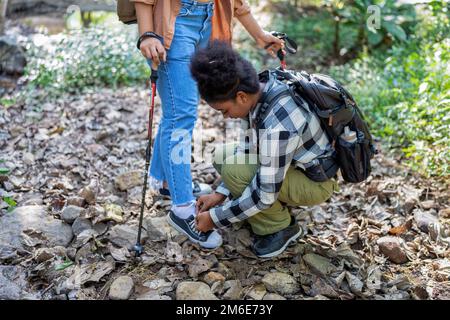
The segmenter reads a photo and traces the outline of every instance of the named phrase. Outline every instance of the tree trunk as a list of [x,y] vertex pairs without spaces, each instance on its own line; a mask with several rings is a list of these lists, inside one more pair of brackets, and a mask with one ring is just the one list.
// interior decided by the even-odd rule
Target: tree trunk
[[340,56],[340,17],[336,15],[334,17],[335,26],[334,31],[333,51],[333,52],[335,59],[339,60]]
[[0,0],[0,36],[4,34],[4,28],[6,17],[6,11],[8,3],[8,0]]

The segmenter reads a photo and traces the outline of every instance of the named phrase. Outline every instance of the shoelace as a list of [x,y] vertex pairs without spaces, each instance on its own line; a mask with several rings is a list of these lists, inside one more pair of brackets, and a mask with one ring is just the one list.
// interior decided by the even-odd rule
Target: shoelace
[[189,222],[189,226],[191,230],[192,231],[198,236],[199,236],[203,233],[196,228],[195,219],[194,219]]

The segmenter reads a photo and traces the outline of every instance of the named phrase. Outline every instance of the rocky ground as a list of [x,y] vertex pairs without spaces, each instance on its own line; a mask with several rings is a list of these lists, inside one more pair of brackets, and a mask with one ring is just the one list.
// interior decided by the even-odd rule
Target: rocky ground
[[[224,245],[213,251],[202,250],[167,225],[165,218],[170,200],[147,193],[144,227],[145,253],[136,261],[130,251],[135,242],[143,176],[146,135],[148,90],[129,89],[103,90],[50,102],[27,104],[0,108],[0,224],[0,299],[326,299],[450,299],[450,211],[448,186],[442,181],[417,177],[393,160],[380,154],[373,161],[373,174],[367,182],[360,184],[340,184],[341,190],[323,205],[310,208],[291,208],[307,235],[274,259],[257,259],[250,250],[252,236],[246,224],[223,230]],[[199,108],[199,116],[203,125],[202,149],[211,152],[215,144],[223,142],[226,125],[219,114],[203,105]],[[197,159],[192,171],[197,180],[217,185],[218,177],[211,165]]]

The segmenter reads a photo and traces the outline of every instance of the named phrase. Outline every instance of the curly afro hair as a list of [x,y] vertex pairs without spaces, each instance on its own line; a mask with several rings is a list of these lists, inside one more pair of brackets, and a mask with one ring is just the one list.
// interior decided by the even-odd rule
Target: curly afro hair
[[198,50],[193,56],[191,60],[191,72],[198,85],[199,91],[202,98],[208,102],[220,102],[235,99],[238,91],[242,91],[251,94],[257,93],[259,89],[259,81],[257,73],[251,63],[243,58],[226,43],[218,41],[213,41],[208,48]]

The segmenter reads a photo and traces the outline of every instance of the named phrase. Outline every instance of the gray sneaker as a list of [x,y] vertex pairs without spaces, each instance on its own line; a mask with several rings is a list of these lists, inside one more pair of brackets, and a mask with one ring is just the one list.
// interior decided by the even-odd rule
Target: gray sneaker
[[[207,184],[201,183],[195,181],[192,183],[193,191],[193,196],[197,198],[203,195],[212,193],[213,191],[211,187]],[[170,193],[169,189],[165,188],[161,188],[160,187],[159,192],[161,195],[170,197]]]
[[272,234],[267,235],[263,236],[257,236],[253,244],[253,250],[256,255],[261,258],[268,258],[276,256],[282,253],[290,243],[294,241],[302,235],[302,229],[297,223],[294,217],[291,217],[291,222],[289,226],[284,229]]

